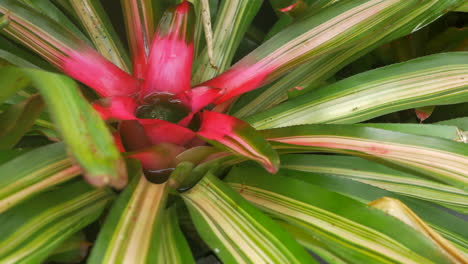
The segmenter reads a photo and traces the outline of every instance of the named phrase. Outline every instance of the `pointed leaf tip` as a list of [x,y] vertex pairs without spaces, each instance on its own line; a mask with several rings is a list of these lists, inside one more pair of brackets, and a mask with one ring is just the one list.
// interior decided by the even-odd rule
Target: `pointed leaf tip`
[[271,173],[276,173],[279,166],[279,159],[278,155],[271,146],[255,129],[245,122],[237,118],[219,113],[208,111],[204,111],[202,114],[202,124],[198,134],[200,136],[210,143],[219,148],[226,149],[239,155],[255,161],[261,164],[265,169]]
[[194,25],[194,15],[192,5],[185,1],[175,7],[166,11],[163,16],[154,37],[150,52],[145,81],[140,96],[143,98],[154,93],[164,92],[176,94],[190,89],[190,81],[192,68],[194,49],[193,39]]
[[217,87],[224,90],[224,94],[214,102],[217,105],[227,101],[232,98],[260,87],[267,83],[267,78],[275,69],[257,62],[256,64],[250,65],[237,64],[227,71],[216,77],[201,84],[203,86]]

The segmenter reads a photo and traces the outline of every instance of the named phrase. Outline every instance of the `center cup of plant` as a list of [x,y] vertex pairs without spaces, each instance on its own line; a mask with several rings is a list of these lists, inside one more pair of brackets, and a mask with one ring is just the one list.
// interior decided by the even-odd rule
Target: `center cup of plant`
[[136,113],[136,117],[143,119],[157,119],[167,121],[173,123],[177,123],[189,114],[189,109],[183,105],[181,101],[177,99],[174,99],[172,94],[166,93],[157,93],[146,97],[143,104],[137,108]]

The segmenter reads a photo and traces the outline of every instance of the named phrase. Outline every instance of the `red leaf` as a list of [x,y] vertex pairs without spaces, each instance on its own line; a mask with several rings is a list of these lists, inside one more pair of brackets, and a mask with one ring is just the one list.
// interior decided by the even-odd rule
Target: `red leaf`
[[139,119],[140,124],[142,125],[144,129],[146,134],[149,138],[153,146],[154,145],[164,143],[170,143],[182,146],[186,145],[190,143],[196,139],[196,134],[189,129],[166,121],[155,119]]
[[151,35],[154,31],[152,5],[151,1],[141,0],[124,0],[126,1],[121,1],[127,30],[127,36],[133,60],[133,75],[139,79],[143,79],[146,68],[151,39]]
[[155,35],[151,48],[147,70],[145,79],[140,96],[143,98],[154,93],[166,92],[167,93],[176,94],[190,89],[190,82],[192,67],[194,49],[193,40],[193,33],[194,23],[192,6],[185,1],[175,7],[165,12]]
[[252,127],[247,123],[237,118],[219,113],[208,111],[204,111],[202,114],[202,124],[198,134],[210,143],[219,148],[228,150],[234,153],[255,161],[261,164],[267,170],[272,173],[276,173],[279,166],[279,159],[278,154],[274,151],[269,143]]
[[224,95],[216,100],[215,104],[220,104],[234,97],[263,86],[268,76],[272,71],[269,67],[266,67],[259,63],[251,65],[245,66],[241,64],[237,64],[227,71],[220,75],[202,84],[202,85],[207,86],[215,87],[219,88],[224,89]]
[[222,89],[205,86],[200,86],[176,95],[176,98],[180,100],[183,104],[191,108],[192,113],[196,113],[202,109],[206,106],[212,103],[224,93]]
[[88,47],[84,47],[79,50],[68,50],[67,55],[62,60],[60,66],[63,72],[93,89],[102,97],[125,96],[138,92],[140,82],[107,60],[94,50]]
[[130,97],[125,97],[120,96],[116,97],[111,97],[102,99],[98,101],[93,104],[94,109],[98,111],[104,120],[112,119],[127,120],[131,120],[136,119],[135,115],[135,111],[138,105],[134,99]]

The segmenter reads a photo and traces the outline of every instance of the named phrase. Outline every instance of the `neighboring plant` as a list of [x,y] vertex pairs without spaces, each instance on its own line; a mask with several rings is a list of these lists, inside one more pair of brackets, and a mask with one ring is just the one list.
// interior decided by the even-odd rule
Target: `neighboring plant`
[[[428,25],[449,11],[467,11],[466,0],[270,0],[278,19],[272,27],[258,28],[253,20],[259,10],[265,14],[272,11],[259,0],[122,0],[120,5],[105,5],[99,0],[0,0],[0,57],[4,66],[0,68],[2,112],[0,122],[0,263],[79,263],[193,263],[197,261],[238,263],[468,263],[468,230],[462,216],[468,212],[468,163],[468,59],[465,14],[458,13],[461,23],[447,27]],[[422,121],[447,104],[463,109],[457,118],[432,124],[415,124],[416,116]],[[125,24],[130,57],[112,24]],[[403,123],[387,123],[401,110],[417,111]],[[116,13],[115,6],[123,8],[123,21],[107,16]],[[250,53],[231,65],[247,49]]]

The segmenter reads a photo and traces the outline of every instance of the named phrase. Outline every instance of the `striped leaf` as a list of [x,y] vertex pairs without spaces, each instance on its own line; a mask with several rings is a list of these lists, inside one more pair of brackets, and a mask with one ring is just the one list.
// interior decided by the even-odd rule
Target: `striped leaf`
[[[384,0],[378,0],[370,1],[364,0],[362,1],[339,1],[333,5],[310,15],[309,19],[298,21],[264,44],[265,52],[257,56],[272,53],[266,49],[275,47],[274,43],[278,43],[287,39],[286,35],[292,35],[303,26],[307,31],[303,36],[311,34],[305,43],[312,45],[310,55],[304,59],[311,60],[294,70],[285,77],[261,93],[252,101],[237,111],[235,115],[239,117],[246,117],[272,106],[287,99],[286,94],[289,89],[296,87],[302,88],[306,91],[316,88],[318,84],[334,75],[339,70],[353,61],[385,43],[411,33],[436,19],[463,1],[413,0],[390,1]],[[387,5],[391,5],[386,10],[378,9]],[[293,61],[290,66],[297,66],[297,61]],[[296,45],[297,49],[303,49],[302,45]]]
[[119,38],[116,33],[99,0],[68,0],[86,30],[96,48],[103,56],[121,69],[127,72],[130,72],[130,62]]
[[179,226],[179,222],[177,216],[176,207],[172,206],[171,208],[165,210],[163,219],[161,225],[161,230],[159,238],[162,242],[159,249],[158,253],[159,255],[157,263],[186,264],[194,264],[196,260],[194,260],[188,244]]
[[288,156],[283,156],[281,160],[282,168],[315,173],[323,175],[332,175],[354,180],[374,186],[396,193],[406,196],[437,203],[462,213],[468,213],[468,193],[456,188],[420,177],[387,167],[377,163],[357,157],[321,155],[290,155]]
[[257,162],[263,166],[267,170],[271,173],[275,173],[279,166],[279,159],[278,155],[273,149],[269,142],[264,139],[259,132],[243,121],[227,115],[209,111],[203,112],[201,117],[202,123],[201,127],[197,134],[212,145],[222,150],[226,150],[232,153]]
[[315,263],[312,257],[303,249],[285,232],[270,219],[256,209],[212,174],[208,173],[197,185],[181,195],[187,205],[197,230],[204,240],[221,259],[225,263]]
[[81,171],[79,167],[73,166],[71,160],[67,157],[64,144],[60,143],[56,143],[32,150],[5,163],[0,166],[0,213],[5,211],[26,199],[51,188],[51,187],[64,182],[80,174]]
[[[125,165],[110,133],[104,122],[80,93],[76,83],[68,77],[37,70],[23,70],[31,80],[35,87],[39,89],[47,105],[49,111],[54,120],[56,125],[73,156],[83,169],[87,180],[91,183],[98,186],[109,185],[119,188],[125,186],[127,180]],[[80,119],[80,123],[75,121]]]
[[281,105],[246,119],[256,128],[270,128],[300,124],[323,123],[352,123],[364,121],[382,115],[400,110],[430,105],[451,104],[464,102],[468,101],[468,52],[439,54],[416,59],[408,62],[393,65],[362,73],[305,95],[293,99]]
[[453,263],[468,263],[468,256],[461,252],[448,241],[430,227],[409,208],[405,204],[395,198],[384,197],[370,203],[371,206],[381,210],[388,214],[393,216],[399,219],[419,232],[425,236],[437,245],[439,251],[443,253],[449,257]]
[[106,219],[91,253],[88,263],[92,264],[111,263],[155,263],[160,256],[159,249],[161,241],[161,224],[168,191],[167,184],[154,184],[148,181],[141,173],[140,168],[132,166],[133,179],[116,201]]
[[126,26],[127,37],[129,44],[133,62],[133,76],[143,80],[152,37],[155,30],[155,20],[153,6],[153,2],[157,3],[159,1],[143,0],[121,0],[123,13]]
[[[454,243],[462,250],[468,253],[468,231],[465,227],[465,220],[455,215],[452,211],[429,202],[391,192],[380,188],[353,180],[334,175],[310,172],[304,170],[298,169],[298,162],[304,165],[300,167],[307,167],[307,163],[314,159],[315,155],[295,155],[283,155],[281,158],[285,168],[279,169],[278,176],[296,179],[321,189],[326,190],[346,196],[366,204],[382,197],[390,197],[401,200],[414,211],[433,228],[439,232],[446,238]],[[253,177],[248,175],[254,175],[258,177],[266,178],[268,174],[261,168],[252,164],[245,163],[236,166],[235,170],[231,172],[228,178],[233,177],[237,179],[242,179],[239,177]],[[335,156],[329,156],[331,160]],[[320,242],[318,245],[312,244],[316,246],[320,246]],[[233,180],[235,183],[240,181]]]
[[51,70],[52,71],[53,69],[47,62],[31,52],[17,45],[2,35],[0,35],[0,58],[6,62],[14,66],[31,68]]
[[212,78],[226,70],[231,64],[235,52],[249,26],[262,4],[263,0],[252,1],[250,0],[230,0],[221,2],[220,10],[218,11],[216,21],[214,25],[213,48],[213,61],[214,65],[211,65],[207,48],[204,49],[196,61],[194,74],[192,78],[192,83],[197,84]]
[[276,175],[257,175],[253,176],[235,173],[235,169],[227,178],[231,186],[245,198],[269,214],[298,228],[315,239],[321,242],[326,249],[349,262],[356,263],[450,263],[446,256],[437,251],[436,246],[423,236],[400,221],[377,210],[373,210],[357,201],[333,192],[318,188],[305,182]]
[[29,48],[44,58],[57,67],[61,66],[61,56],[71,50],[75,50],[81,45],[85,45],[83,41],[77,36],[73,34],[65,28],[49,17],[26,5],[17,0],[0,0],[0,13],[9,17],[10,23],[1,32]]
[[420,136],[374,128],[349,125],[306,125],[267,130],[262,131],[263,135],[272,142],[276,142],[276,149],[288,149],[292,151],[325,151],[339,153],[345,153],[360,156],[381,159],[424,175],[464,190],[468,190],[468,148],[466,144],[445,139]]
[[50,0],[19,0],[22,2],[30,6],[38,11],[43,14],[49,17],[53,20],[62,25],[72,32],[74,34],[87,43],[91,43],[90,41],[80,30],[68,16],[64,13]]
[[76,182],[64,185],[52,191],[40,195],[28,200],[0,215],[0,262],[5,264],[10,263],[40,263],[45,260],[50,253],[64,241],[69,237],[98,218],[105,207],[114,196],[110,190],[105,188],[96,189],[81,181]]

